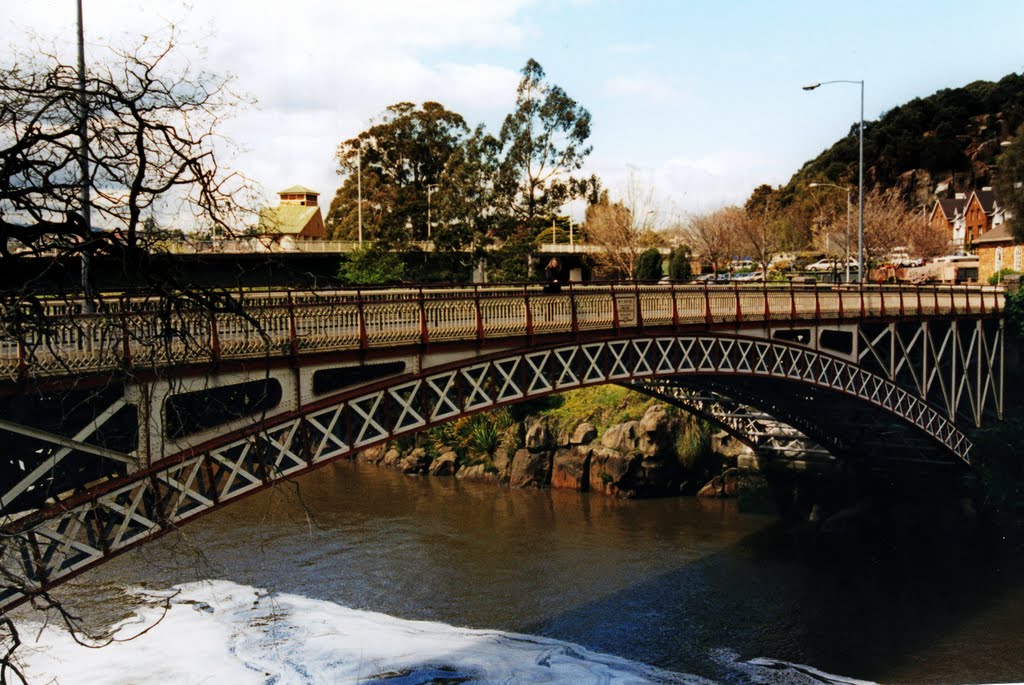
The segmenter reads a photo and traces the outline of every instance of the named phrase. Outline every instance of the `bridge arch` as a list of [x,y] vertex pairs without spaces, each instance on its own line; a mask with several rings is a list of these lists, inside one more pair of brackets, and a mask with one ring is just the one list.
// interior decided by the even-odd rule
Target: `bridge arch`
[[825,389],[871,405],[931,436],[952,456],[969,464],[970,441],[942,412],[883,377],[840,358],[786,341],[707,332],[690,334],[612,338],[503,350],[346,391],[268,420],[242,433],[224,436],[162,460],[145,469],[110,481],[48,510],[28,514],[7,527],[0,564],[7,577],[21,579],[22,584],[0,592],[0,608],[12,606],[87,569],[214,510],[291,477],[295,477],[374,445],[438,425],[459,417],[558,392],[599,384],[686,377],[737,377],[786,382]]

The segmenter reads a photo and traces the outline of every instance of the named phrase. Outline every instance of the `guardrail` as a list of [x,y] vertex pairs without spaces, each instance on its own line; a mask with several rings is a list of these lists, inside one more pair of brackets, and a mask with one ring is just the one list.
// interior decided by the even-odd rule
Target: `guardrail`
[[238,294],[231,311],[215,311],[184,299],[119,296],[101,298],[98,314],[79,313],[76,304],[56,301],[41,303],[32,311],[7,308],[0,323],[0,382],[154,367],[323,352],[405,346],[592,331],[616,332],[646,328],[784,321],[835,321],[927,316],[998,315],[1004,307],[1003,289],[993,287],[943,286],[702,285],[630,284],[566,284],[560,294],[546,294],[537,284],[464,287],[432,286],[350,290],[253,292]]

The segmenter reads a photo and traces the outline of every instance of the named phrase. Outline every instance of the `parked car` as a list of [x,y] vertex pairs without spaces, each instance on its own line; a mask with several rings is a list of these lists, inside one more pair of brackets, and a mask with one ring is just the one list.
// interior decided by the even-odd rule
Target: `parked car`
[[977,263],[978,259],[977,255],[969,254],[957,254],[953,255],[947,255],[934,258],[932,263],[943,264],[952,264]]
[[730,280],[733,282],[741,283],[762,282],[765,280],[764,273],[760,271],[752,271],[734,275]]
[[915,258],[910,256],[909,253],[901,251],[894,251],[887,257],[886,264],[896,267],[914,267],[923,265],[924,261],[923,259]]
[[[837,258],[826,258],[808,265],[804,270],[811,271],[843,271],[847,268],[844,260]],[[851,258],[849,261],[850,268],[855,270],[858,269],[858,264],[856,259]]]

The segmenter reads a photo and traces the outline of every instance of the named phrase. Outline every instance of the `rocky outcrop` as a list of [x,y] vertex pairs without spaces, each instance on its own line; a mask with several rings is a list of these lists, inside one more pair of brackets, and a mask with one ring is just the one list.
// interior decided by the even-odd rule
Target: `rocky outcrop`
[[536,419],[532,419],[527,423],[525,435],[525,448],[533,452],[540,452],[552,449],[554,445],[552,436],[546,421]]
[[735,497],[738,491],[739,477],[738,469],[732,468],[721,474],[716,476],[696,493],[698,497],[724,498],[729,497]]
[[470,481],[495,482],[499,481],[498,475],[492,468],[488,470],[488,465],[483,463],[480,463],[461,467],[456,471],[455,476],[458,479]]
[[585,448],[574,447],[560,449],[555,452],[552,460],[551,487],[557,489],[565,489],[581,491],[587,490],[589,485],[589,474],[591,449]]
[[551,452],[535,452],[528,449],[519,449],[514,455],[510,472],[509,483],[511,487],[542,487],[550,483],[551,469]]
[[[490,455],[471,455],[462,459],[454,449],[436,446],[430,454],[422,447],[403,452],[393,445],[364,450],[358,455],[362,461],[400,469],[405,473],[455,477],[462,480],[503,483],[516,488],[550,488],[597,492],[618,497],[644,497],[692,493],[721,469],[721,457],[711,463],[701,454],[682,457],[676,446],[686,443],[680,439],[690,423],[665,406],[656,405],[649,408],[640,419],[609,426],[601,435],[593,424],[585,421],[561,427],[555,434],[544,417],[517,423],[503,433],[500,446]],[[703,496],[733,496],[736,492],[736,476],[718,476],[700,490]]]
[[426,450],[422,448],[415,448],[410,452],[399,460],[397,464],[398,469],[407,474],[419,474],[426,473],[430,463],[430,459],[427,455]]
[[575,429],[569,438],[568,444],[577,446],[580,445],[588,445],[597,438],[598,432],[595,426],[588,422],[581,422]]
[[453,451],[447,451],[442,454],[429,463],[428,474],[436,476],[454,476],[459,467],[457,454]]
[[643,456],[633,452],[624,453],[612,448],[603,445],[593,449],[590,460],[590,470],[589,485],[591,490],[605,494],[630,497],[637,495],[635,477],[635,473],[639,468]]

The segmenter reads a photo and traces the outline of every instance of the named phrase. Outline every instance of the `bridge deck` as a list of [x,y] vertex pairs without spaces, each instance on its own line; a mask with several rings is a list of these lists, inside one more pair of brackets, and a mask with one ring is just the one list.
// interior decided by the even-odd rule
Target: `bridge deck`
[[568,284],[561,294],[545,294],[537,285],[458,287],[428,287],[316,291],[247,292],[239,295],[239,307],[220,312],[184,299],[114,297],[101,300],[100,313],[84,314],[66,302],[43,303],[44,316],[32,318],[27,304],[23,311],[7,309],[0,325],[0,382],[162,366],[349,350],[429,345],[441,342],[484,341],[513,337],[665,327],[696,326],[716,327],[759,322],[844,321],[972,315],[999,315],[1004,305],[1003,290],[992,287],[946,286],[696,285]]

